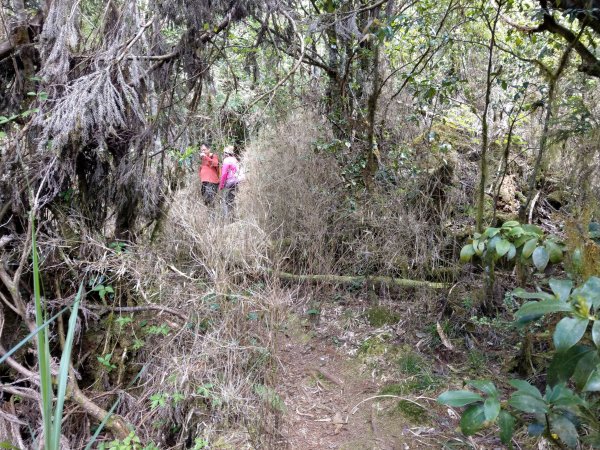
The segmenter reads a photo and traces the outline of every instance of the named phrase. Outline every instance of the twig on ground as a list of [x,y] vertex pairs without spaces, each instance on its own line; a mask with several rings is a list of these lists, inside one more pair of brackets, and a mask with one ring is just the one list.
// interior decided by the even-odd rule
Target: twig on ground
[[344,385],[344,381],[342,380],[338,377],[321,368],[316,368],[312,370],[318,375],[320,375],[323,377],[327,380],[341,387]]
[[172,265],[168,265],[167,267],[179,275],[192,281],[196,281],[195,279],[186,274],[182,272]]
[[[295,411],[299,416],[302,416],[312,418],[310,419],[314,418],[314,415],[306,413],[300,412],[298,406]],[[311,409],[312,409],[315,407],[313,406]]]
[[454,347],[450,342],[444,332],[439,322],[437,322],[436,325],[436,329],[439,336],[444,346],[451,351],[455,351]]

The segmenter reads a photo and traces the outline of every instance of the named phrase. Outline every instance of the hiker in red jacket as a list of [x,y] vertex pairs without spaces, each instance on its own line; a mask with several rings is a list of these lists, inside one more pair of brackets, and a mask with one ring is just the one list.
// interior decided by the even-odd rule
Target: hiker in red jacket
[[215,196],[217,192],[219,184],[219,163],[218,156],[210,151],[210,149],[207,144],[203,143],[201,146],[201,163],[199,171],[199,175],[201,182],[201,192],[206,206],[213,206]]

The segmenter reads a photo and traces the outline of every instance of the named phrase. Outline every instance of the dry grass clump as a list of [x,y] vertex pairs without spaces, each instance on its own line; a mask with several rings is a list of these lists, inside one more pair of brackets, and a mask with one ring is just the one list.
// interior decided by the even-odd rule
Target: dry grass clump
[[[115,413],[124,418],[144,443],[154,442],[160,448],[192,448],[196,439],[203,439],[212,446],[227,445],[233,448],[278,448],[278,421],[285,407],[274,387],[274,332],[282,319],[284,306],[291,301],[290,294],[256,279],[256,273],[267,264],[267,235],[254,223],[247,220],[225,220],[217,207],[213,212],[205,208],[195,186],[177,194],[164,226],[164,237],[154,245],[140,244],[106,243],[103,237],[81,234],[66,242],[40,233],[39,245],[50,315],[72,302],[71,293],[83,279],[87,293],[82,305],[73,361],[79,388],[97,405],[107,411],[119,399]],[[69,441],[64,448],[84,448],[97,422],[72,402],[68,402],[62,433]],[[38,414],[37,402],[24,398],[9,415],[17,420],[24,420],[33,425]],[[0,435],[8,438],[18,426],[1,422]],[[52,345],[58,347],[58,332],[52,326]],[[26,449],[30,442],[25,428],[21,426]],[[84,230],[84,226],[70,223],[74,228]],[[12,345],[5,338],[2,345]],[[108,434],[100,439],[113,439]]]
[[183,270],[189,270],[193,275],[214,283],[223,282],[227,283],[234,279],[238,281],[246,275],[262,272],[268,264],[268,235],[252,217],[225,217],[221,204],[222,198],[218,199],[214,208],[206,208],[201,197],[199,183],[191,183],[187,188],[176,193],[172,203],[164,230],[164,236],[159,245],[165,253],[170,255],[170,261]]
[[247,177],[239,196],[239,213],[242,218],[253,218],[271,238],[276,263],[292,261],[294,267],[307,272],[320,273],[332,273],[335,263],[335,256],[332,250],[332,231],[342,195],[337,161],[333,156],[314,152],[313,145],[322,134],[318,127],[319,119],[309,114],[297,114],[281,124],[266,129],[246,150],[243,159]]
[[[204,217],[197,214],[208,210],[191,196],[172,208],[166,227],[168,239],[153,246],[128,247],[123,251],[115,252],[105,248],[105,258],[87,269],[104,280],[104,284],[113,286],[116,294],[107,299],[114,308],[112,313],[93,301],[93,295],[83,307],[90,314],[83,346],[94,353],[82,369],[91,398],[105,391],[99,403],[108,410],[117,395],[122,399],[116,411],[132,424],[137,435],[145,442],[154,442],[161,448],[180,448],[201,438],[212,445],[225,444],[238,448],[264,448],[272,440],[278,439],[276,423],[285,408],[272,384],[274,335],[289,295],[271,286],[241,278],[263,263],[264,235],[243,222],[227,223],[217,215]],[[113,370],[97,363],[96,357],[112,353]],[[99,345],[93,335],[103,335]],[[125,386],[137,377],[131,388]]]
[[325,126],[319,126],[319,119],[308,113],[298,113],[283,123],[265,130],[247,150],[243,160],[248,173],[246,183],[239,196],[240,217],[252,217],[271,238],[273,263],[287,270],[305,273],[363,275],[424,276],[440,265],[445,265],[453,256],[453,237],[446,232],[444,224],[457,200],[457,191],[446,186],[452,183],[453,173],[446,180],[436,171],[396,182],[380,182],[378,189],[359,198],[345,186],[339,174],[343,171],[334,154],[314,148],[318,141],[327,142],[334,138]]

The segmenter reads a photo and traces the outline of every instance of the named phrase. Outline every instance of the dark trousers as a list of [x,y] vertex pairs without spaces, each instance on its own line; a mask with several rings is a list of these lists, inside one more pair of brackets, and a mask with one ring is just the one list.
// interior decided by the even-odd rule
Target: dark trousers
[[218,189],[218,184],[209,182],[202,182],[201,191],[204,202],[206,206],[213,206],[215,197]]
[[224,212],[225,216],[230,215],[233,210],[235,198],[237,190],[237,184],[225,189],[224,196]]

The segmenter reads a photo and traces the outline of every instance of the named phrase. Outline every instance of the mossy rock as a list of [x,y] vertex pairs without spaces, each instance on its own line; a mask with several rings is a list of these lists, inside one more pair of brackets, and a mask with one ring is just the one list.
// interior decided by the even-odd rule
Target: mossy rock
[[400,315],[394,312],[387,308],[379,306],[375,306],[366,311],[366,315],[369,322],[371,326],[378,327],[395,324],[400,321]]
[[426,423],[428,418],[427,411],[422,407],[412,402],[405,400],[400,400],[397,404],[393,412],[394,413],[398,414],[412,422],[421,424]]

